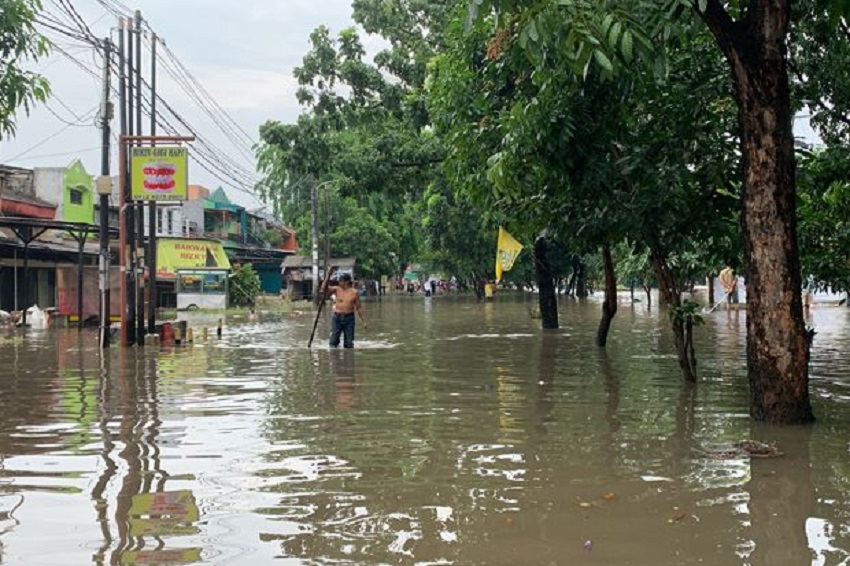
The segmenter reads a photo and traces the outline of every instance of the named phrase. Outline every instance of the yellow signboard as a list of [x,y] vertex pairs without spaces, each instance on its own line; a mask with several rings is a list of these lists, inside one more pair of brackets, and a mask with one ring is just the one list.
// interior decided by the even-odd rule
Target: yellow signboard
[[188,149],[183,147],[161,147],[130,147],[131,157],[132,187],[132,199],[143,201],[181,201],[187,199],[188,174]]
[[188,490],[148,493],[133,495],[128,519],[131,536],[153,536],[195,534],[199,530],[192,524],[199,520],[199,511],[192,492]]
[[157,242],[157,278],[175,278],[178,270],[202,269],[207,268],[229,270],[231,266],[227,255],[221,242],[200,239],[166,238],[160,238]]
[[163,566],[168,565],[193,564],[201,561],[201,548],[182,548],[180,549],[140,550],[131,550],[123,551],[120,556],[120,564],[127,566],[141,564],[150,565],[154,564]]

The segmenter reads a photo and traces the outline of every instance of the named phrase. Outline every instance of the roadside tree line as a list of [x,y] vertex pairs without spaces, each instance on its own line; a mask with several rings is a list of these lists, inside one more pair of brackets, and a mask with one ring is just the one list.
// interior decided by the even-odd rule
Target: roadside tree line
[[[811,286],[850,291],[850,232],[847,225],[850,70],[850,0],[820,0],[804,3],[781,0],[558,0],[439,0],[352,0],[353,16],[361,30],[384,39],[386,47],[371,59],[356,28],[333,33],[322,25],[310,35],[310,48],[295,71],[303,113],[295,123],[266,122],[256,154],[263,180],[258,189],[279,216],[305,235],[318,227],[335,255],[356,255],[364,277],[397,274],[411,261],[469,282],[492,277],[496,227],[502,225],[534,251],[507,279],[537,282],[543,327],[558,327],[555,282],[596,265],[605,296],[596,342],[603,347],[616,312],[616,285],[653,282],[669,312],[680,367],[687,382],[697,380],[691,334],[699,311],[682,296],[688,283],[714,274],[724,263],[738,261],[748,284],[747,351],[751,414],[757,420],[789,424],[811,422],[808,365],[812,336],[804,324],[801,296],[803,273]],[[20,77],[20,59],[39,57],[43,49],[31,29],[36,0],[11,0],[23,15],[0,33],[21,40],[1,54],[7,76]],[[2,83],[1,130],[12,133],[15,110],[43,99],[48,89],[39,77],[24,76],[12,84]],[[803,110],[826,145],[815,150],[798,147],[793,136],[794,116]]]

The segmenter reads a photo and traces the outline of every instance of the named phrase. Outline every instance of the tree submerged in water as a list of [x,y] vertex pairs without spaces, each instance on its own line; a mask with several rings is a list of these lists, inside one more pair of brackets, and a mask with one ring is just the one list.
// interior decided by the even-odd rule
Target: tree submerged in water
[[681,326],[684,340],[683,345],[684,357],[680,356],[680,363],[686,363],[687,367],[682,370],[687,370],[688,374],[695,377],[697,362],[694,348],[693,335],[693,331],[694,327],[704,324],[704,320],[699,314],[700,303],[689,300],[684,300],[681,305],[672,307],[667,311],[673,324]]
[[228,301],[230,306],[251,306],[255,304],[256,300],[259,295],[261,287],[259,274],[255,271],[252,265],[247,264],[245,265],[236,265],[230,280]]

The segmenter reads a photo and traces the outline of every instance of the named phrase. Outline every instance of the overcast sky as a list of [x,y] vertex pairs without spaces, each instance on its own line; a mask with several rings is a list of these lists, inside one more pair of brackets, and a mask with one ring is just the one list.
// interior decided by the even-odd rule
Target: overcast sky
[[[294,97],[296,86],[292,73],[309,47],[309,35],[317,25],[326,24],[333,33],[352,25],[350,0],[137,0],[136,4],[123,2],[131,8],[140,10],[145,19],[173,53],[207,90],[215,101],[256,141],[259,124],[271,119],[292,123],[301,111]],[[75,63],[58,51],[34,67],[51,81],[54,96],[47,105],[38,107],[29,117],[19,115],[17,137],[0,142],[0,163],[24,167],[65,166],[78,156],[91,174],[100,172],[100,132],[94,125],[94,112],[101,95],[101,64],[95,51],[78,41],[50,32],[48,36],[80,63]],[[254,163],[240,153],[165,71],[161,68],[158,77],[158,92],[208,142],[254,172]],[[71,0],[96,37],[106,37],[117,24],[117,18],[97,0]],[[198,165],[190,167],[190,182],[214,188],[223,185],[232,199],[246,206],[258,206],[258,201],[230,187]],[[71,26],[71,21],[57,0],[43,0],[47,13]],[[364,37],[369,52],[377,50],[379,41]],[[112,125],[116,131],[119,125],[116,118]],[[142,63],[147,75],[148,60]],[[107,2],[114,6],[121,2]]]

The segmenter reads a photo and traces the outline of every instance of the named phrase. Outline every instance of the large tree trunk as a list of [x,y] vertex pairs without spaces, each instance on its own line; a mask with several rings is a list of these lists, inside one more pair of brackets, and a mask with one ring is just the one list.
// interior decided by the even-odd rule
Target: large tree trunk
[[559,329],[557,306],[557,299],[552,268],[547,255],[548,249],[548,243],[544,237],[538,237],[534,244],[534,260],[536,279],[538,290],[538,297],[543,329]]
[[[678,309],[681,305],[681,294],[667,262],[664,254],[653,247],[650,252],[652,266],[659,284],[659,302],[672,309]],[[684,378],[688,382],[696,382],[696,364],[692,347],[689,343],[689,337],[686,333],[685,324],[681,317],[670,317],[678,361]]]
[[742,229],[745,243],[747,299],[747,354],[751,415],[757,420],[785,424],[807,423],[814,420],[809,398],[808,367],[809,344],[804,323],[801,295],[801,282],[796,227],[795,163],[793,149],[792,114],[788,82],[786,44],[791,0],[764,0],[751,3],[745,20],[734,22],[718,0],[709,0],[703,19],[716,38],[730,65],[739,106],[744,179],[742,199]]
[[579,269],[576,280],[575,296],[579,298],[587,298],[589,294],[586,275],[586,266],[583,261],[579,261]]
[[605,347],[607,343],[607,339],[612,321],[617,311],[617,297],[616,278],[613,261],[609,244],[605,244],[602,248],[602,255],[604,271],[605,289],[605,295],[602,307],[602,315],[597,334],[597,345],[600,347]]
[[472,273],[472,283],[473,287],[477,300],[481,301],[484,297],[484,293],[483,284],[482,280],[474,273]]

